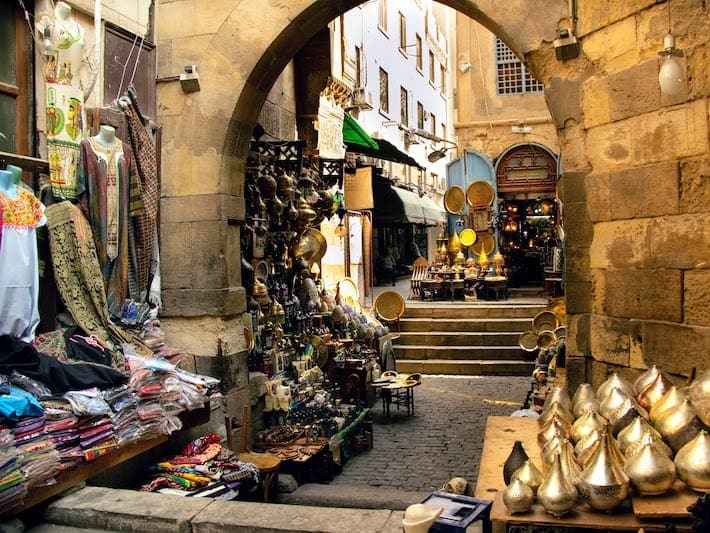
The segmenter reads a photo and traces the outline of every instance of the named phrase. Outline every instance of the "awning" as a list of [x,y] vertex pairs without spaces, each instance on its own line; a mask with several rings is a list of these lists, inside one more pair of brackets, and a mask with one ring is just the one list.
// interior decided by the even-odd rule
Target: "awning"
[[403,188],[391,187],[386,181],[379,179],[373,179],[374,210],[374,220],[376,224],[383,224],[404,223],[428,225],[436,225],[441,219],[440,211],[435,208],[427,207],[428,216],[425,212],[421,197],[416,193]]
[[443,208],[438,205],[433,199],[425,195],[420,198],[420,199],[427,225],[436,225],[440,222],[446,220],[446,214]]
[[374,140],[379,148],[366,147],[361,143],[349,142],[345,134],[344,128],[344,138],[347,151],[393,162],[404,164],[422,169],[426,168],[417,163],[415,159],[400,150],[391,143],[384,139],[378,139]]
[[348,147],[352,145],[361,149],[378,150],[379,148],[378,142],[376,141],[368,134],[365,131],[359,123],[347,113],[345,112],[343,124],[343,140]]

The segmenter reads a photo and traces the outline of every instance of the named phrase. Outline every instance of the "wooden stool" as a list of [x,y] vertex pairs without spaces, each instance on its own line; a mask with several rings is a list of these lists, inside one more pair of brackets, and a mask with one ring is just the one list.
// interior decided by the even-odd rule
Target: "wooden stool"
[[278,457],[267,453],[260,453],[249,451],[247,443],[249,424],[249,408],[246,404],[243,408],[243,412],[240,445],[240,452],[238,456],[239,461],[253,464],[259,471],[259,476],[263,494],[263,501],[268,503],[270,489],[279,470],[281,461]]

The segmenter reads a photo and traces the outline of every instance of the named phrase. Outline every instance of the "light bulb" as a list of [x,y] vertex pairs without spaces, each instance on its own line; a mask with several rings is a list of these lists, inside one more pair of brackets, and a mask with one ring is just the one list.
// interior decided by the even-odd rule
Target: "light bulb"
[[672,96],[680,92],[683,86],[683,70],[677,59],[672,54],[667,54],[659,71],[658,79],[661,90],[665,93]]
[[44,28],[43,34],[43,38],[41,44],[41,50],[43,54],[47,55],[53,51],[54,47],[51,38],[51,31],[49,27]]

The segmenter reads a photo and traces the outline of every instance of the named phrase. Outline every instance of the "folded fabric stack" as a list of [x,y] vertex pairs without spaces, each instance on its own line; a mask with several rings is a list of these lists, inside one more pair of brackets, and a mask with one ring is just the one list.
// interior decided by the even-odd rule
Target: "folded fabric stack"
[[25,477],[20,468],[19,462],[12,432],[8,429],[2,429],[0,432],[0,513],[4,512],[21,503],[23,498],[27,493],[28,485],[25,481]]
[[62,398],[44,399],[40,402],[45,411],[46,420],[45,427],[46,434],[57,450],[61,462],[59,466],[62,471],[70,469],[83,459],[84,455],[79,443],[80,439],[79,430],[79,419],[74,414],[68,401]]
[[45,433],[45,426],[46,418],[44,414],[37,417],[23,417],[11,427],[15,446],[18,455],[21,459],[21,468],[29,487],[47,485],[54,483],[54,477],[60,470],[60,457],[53,443]]
[[127,385],[123,385],[103,391],[103,396],[105,400],[111,408],[116,438],[120,445],[141,439],[139,419],[138,413],[139,399],[138,395]]
[[113,422],[109,415],[81,416],[79,424],[80,445],[86,461],[90,462],[113,451],[118,448],[118,444],[115,433]]

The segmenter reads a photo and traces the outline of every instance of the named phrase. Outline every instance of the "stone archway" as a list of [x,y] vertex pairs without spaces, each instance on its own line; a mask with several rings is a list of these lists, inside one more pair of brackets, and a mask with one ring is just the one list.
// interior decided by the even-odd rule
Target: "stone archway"
[[[706,103],[710,95],[707,70],[708,8],[704,2],[692,0],[678,9],[677,18],[687,59],[688,90],[673,98],[662,95],[656,86],[657,54],[667,27],[666,4],[650,1],[612,6],[602,0],[579,3],[581,57],[568,61],[556,61],[552,44],[557,22],[567,16],[567,1],[551,0],[540,10],[538,3],[521,0],[440,0],[471,17],[502,38],[528,64],[535,77],[545,84],[545,96],[557,127],[563,160],[567,231],[567,303],[570,320],[568,354],[583,356],[571,380],[591,374],[596,382],[611,367],[640,369],[675,352],[670,371],[682,375],[692,366],[710,367],[710,304],[707,246],[710,231],[702,222],[710,204],[707,175],[710,154]],[[159,88],[160,119],[164,127],[162,225],[164,311],[179,326],[185,317],[198,317],[210,339],[223,334],[221,320],[244,312],[245,302],[240,276],[239,224],[243,217],[244,156],[253,124],[271,85],[296,50],[329,21],[364,0],[245,0],[235,5],[224,0],[206,5],[198,0],[160,0],[157,21],[181,18],[184,23],[159,28],[160,76],[173,74],[189,63],[198,65],[203,90],[184,96],[176,84]],[[177,342],[208,353],[235,348],[191,340],[192,329]],[[650,175],[655,191],[647,185]]]

